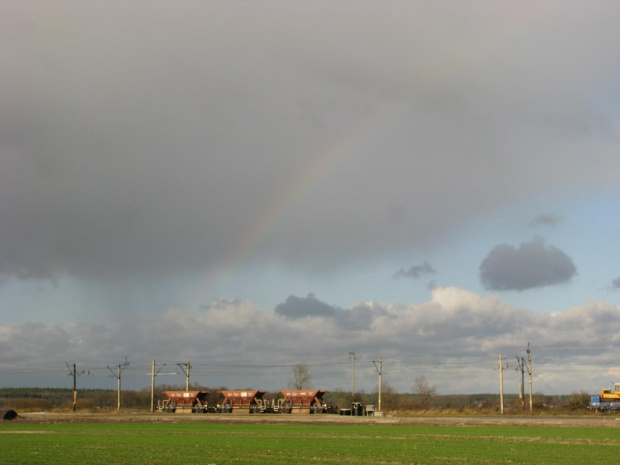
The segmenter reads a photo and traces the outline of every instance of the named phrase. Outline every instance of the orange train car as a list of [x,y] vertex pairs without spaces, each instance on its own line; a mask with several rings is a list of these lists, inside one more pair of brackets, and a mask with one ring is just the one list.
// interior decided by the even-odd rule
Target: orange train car
[[170,413],[206,413],[208,410],[208,406],[207,397],[209,393],[208,391],[165,391],[164,393],[168,398],[162,402],[158,403],[158,410]]

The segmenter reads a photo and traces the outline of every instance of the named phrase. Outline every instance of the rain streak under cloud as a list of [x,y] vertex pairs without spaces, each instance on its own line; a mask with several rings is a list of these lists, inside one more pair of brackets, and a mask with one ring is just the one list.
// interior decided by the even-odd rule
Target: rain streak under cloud
[[[493,358],[507,340],[517,345],[553,340],[551,353],[563,344],[561,326],[598,328],[617,319],[619,210],[620,80],[618,5],[601,1],[565,4],[550,2],[280,2],[72,2],[0,3],[0,316],[0,366],[36,360],[27,341],[37,340],[42,354],[55,354],[54,364],[97,353],[147,358],[199,356],[198,347],[224,362],[257,354],[267,359],[296,340],[295,360],[328,358],[354,351],[406,360],[415,334],[418,353],[433,354],[456,334],[473,334],[454,343],[455,352]],[[193,328],[209,329],[211,319],[222,324],[228,338],[216,338],[222,348],[198,342]],[[118,329],[124,319],[140,321],[137,339]],[[523,320],[541,326],[554,337],[521,328]],[[430,315],[438,315],[444,327],[436,327]]]

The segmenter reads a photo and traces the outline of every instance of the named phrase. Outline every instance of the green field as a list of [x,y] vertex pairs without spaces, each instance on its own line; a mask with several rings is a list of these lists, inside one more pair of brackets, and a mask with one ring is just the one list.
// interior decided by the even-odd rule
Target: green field
[[172,423],[116,423],[46,424],[1,423],[0,428],[0,463],[13,464],[176,464],[379,464],[383,465],[414,464],[586,464],[617,463],[620,452],[620,429],[550,427],[466,426],[338,425]]

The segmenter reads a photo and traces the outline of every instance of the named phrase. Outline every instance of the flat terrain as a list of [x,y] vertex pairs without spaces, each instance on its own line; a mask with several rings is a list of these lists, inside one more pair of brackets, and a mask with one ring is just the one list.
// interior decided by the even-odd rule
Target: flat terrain
[[451,416],[343,417],[332,415],[280,415],[118,414],[46,414],[28,413],[15,420],[0,422],[0,440],[3,446],[0,462],[16,465],[51,465],[71,463],[78,465],[144,465],[194,465],[198,463],[213,465],[286,465],[290,464],[329,465],[347,464],[364,465],[452,465],[456,464],[593,465],[617,462],[620,449],[620,423],[613,417],[509,417]]

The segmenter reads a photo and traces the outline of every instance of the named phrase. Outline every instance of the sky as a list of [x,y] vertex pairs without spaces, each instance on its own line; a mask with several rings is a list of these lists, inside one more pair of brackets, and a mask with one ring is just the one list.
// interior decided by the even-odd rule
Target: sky
[[383,359],[383,379],[400,392],[411,392],[414,378],[424,375],[440,394],[499,392],[499,358],[502,353],[506,392],[517,392],[522,360],[531,346],[534,391],[550,394],[596,393],[620,379],[617,355],[620,344],[620,95],[620,3],[613,1],[249,1],[0,1],[0,386],[71,386],[67,364],[80,370],[79,386],[116,389],[115,367],[126,362],[123,385],[137,389],[149,386],[153,359],[161,371],[156,382],[183,385],[185,378],[178,364],[191,363],[191,381],[206,386],[276,390],[287,388],[296,362],[306,363],[318,389],[377,389],[376,360]]

